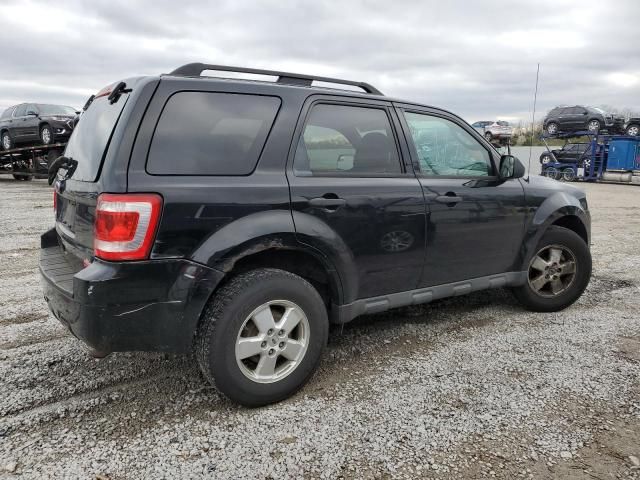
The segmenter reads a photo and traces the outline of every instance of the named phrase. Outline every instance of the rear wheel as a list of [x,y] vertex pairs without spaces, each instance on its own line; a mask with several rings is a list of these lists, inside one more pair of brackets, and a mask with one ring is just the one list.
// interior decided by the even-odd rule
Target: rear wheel
[[582,295],[590,280],[592,265],[591,255],[588,246],[582,238],[574,232],[563,227],[551,226],[541,239],[539,243],[535,254],[527,266],[527,280],[525,284],[513,290],[516,297],[525,307],[533,311],[548,312],[561,310],[572,304]]
[[554,167],[549,167],[544,170],[544,176],[556,180],[559,178],[559,174],[558,170]]
[[328,322],[326,308],[321,297],[312,285],[302,278],[286,271],[274,269],[258,269],[240,275],[234,278],[213,297],[202,316],[196,339],[196,354],[203,373],[220,391],[234,401],[247,406],[260,406],[279,401],[290,396],[303,386],[317,368],[328,337]]
[[48,125],[43,125],[40,130],[40,137],[42,144],[47,145],[54,143],[54,137],[52,128]]
[[1,136],[2,148],[4,150],[10,150],[12,147],[12,141],[10,136],[8,132],[4,131]]
[[636,136],[640,135],[640,125],[638,125],[632,124],[634,125],[629,125],[626,130],[626,134],[630,136]]
[[493,138],[492,134],[490,133],[492,132],[486,132],[484,135],[485,139],[490,142]]
[[558,133],[558,124],[554,122],[549,122],[546,127],[546,133],[550,135],[554,135]]
[[574,181],[575,177],[575,172],[573,168],[566,168],[561,171],[561,179],[566,182],[570,182]]

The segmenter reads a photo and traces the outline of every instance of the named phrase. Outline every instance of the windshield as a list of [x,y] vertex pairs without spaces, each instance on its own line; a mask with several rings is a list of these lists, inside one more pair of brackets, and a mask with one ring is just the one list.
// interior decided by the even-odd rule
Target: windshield
[[106,96],[96,99],[82,115],[69,140],[64,155],[78,162],[77,167],[72,176],[73,180],[92,182],[96,181],[113,131],[116,125],[122,110],[128,99],[128,94],[122,94],[121,98],[114,104],[110,103]]
[[39,111],[41,115],[75,115],[76,110],[72,107],[67,106],[44,104],[38,104],[37,106]]

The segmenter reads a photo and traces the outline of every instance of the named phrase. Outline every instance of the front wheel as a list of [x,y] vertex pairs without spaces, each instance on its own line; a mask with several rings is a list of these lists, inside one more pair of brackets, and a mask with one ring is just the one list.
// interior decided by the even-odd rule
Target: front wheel
[[328,337],[328,320],[325,304],[316,289],[304,279],[286,271],[274,269],[257,269],[238,275],[216,293],[203,314],[198,330],[195,347],[198,361],[205,377],[230,399],[245,406],[256,407],[279,401],[292,395],[303,386],[317,368]]
[[632,125],[629,125],[626,130],[626,134],[630,136],[636,136],[640,135],[640,125],[634,125],[636,124]]
[[587,126],[587,127],[590,132],[597,132],[599,131],[601,127],[601,122],[595,119],[590,121],[589,122]]
[[550,312],[562,310],[575,302],[582,294],[589,283],[592,267],[591,255],[587,244],[579,235],[568,229],[556,226],[551,226],[541,239],[534,255],[527,265],[527,280],[525,284],[512,290],[516,297],[527,309],[540,312]]
[[484,136],[487,141],[491,142],[493,138],[492,134],[490,133],[492,132],[486,132]]
[[47,145],[54,143],[54,137],[53,132],[50,126],[49,125],[45,125],[41,128],[40,133],[40,137],[42,144]]

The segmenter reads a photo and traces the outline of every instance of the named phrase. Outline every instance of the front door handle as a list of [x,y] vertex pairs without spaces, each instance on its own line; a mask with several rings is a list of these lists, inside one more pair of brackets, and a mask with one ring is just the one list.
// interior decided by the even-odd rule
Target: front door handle
[[316,197],[318,198],[313,198],[309,200],[310,206],[315,207],[323,208],[329,210],[336,210],[342,206],[346,204],[346,200],[342,198],[334,198]]
[[447,204],[447,206],[454,206],[458,203],[462,202],[463,198],[456,195],[452,192],[448,192],[448,193],[444,195],[438,196],[435,199],[436,202]]

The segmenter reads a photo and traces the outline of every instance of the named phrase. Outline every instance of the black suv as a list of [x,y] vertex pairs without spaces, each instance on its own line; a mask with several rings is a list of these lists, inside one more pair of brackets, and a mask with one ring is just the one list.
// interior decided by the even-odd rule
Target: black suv
[[624,131],[627,135],[632,136],[640,136],[640,117],[636,116],[633,116],[627,120],[624,127]]
[[548,113],[543,122],[543,128],[548,135],[555,135],[559,133],[569,133],[581,131],[597,132],[602,130],[606,130],[610,133],[618,133],[623,131],[624,121],[624,117],[608,113],[599,108],[593,107],[575,105],[577,106],[563,106],[554,108]]
[[[369,84],[286,73],[190,63],[167,75],[126,79],[99,92],[83,115],[63,155],[52,166],[56,227],[42,235],[40,264],[45,298],[53,314],[97,354],[134,350],[194,352],[206,377],[230,398],[242,404],[257,406],[284,399],[300,388],[316,369],[328,337],[329,322],[344,323],[358,316],[495,287],[510,287],[525,306],[536,311],[557,311],[575,302],[587,285],[591,274],[590,217],[583,191],[536,175],[523,182],[524,166],[514,157],[500,154],[466,122],[443,109],[387,98]],[[275,76],[275,82],[202,77],[203,70],[232,71]],[[362,89],[364,93],[314,85],[316,81]]]
[[52,144],[65,141],[69,138],[74,126],[73,121],[77,112],[72,107],[57,105],[29,103],[25,103],[6,109],[0,117],[0,144],[2,150],[8,150],[14,147],[41,144]]
[[[555,162],[563,163],[582,164],[583,162],[591,159],[591,142],[579,143],[571,143],[567,142],[559,149],[550,150],[543,152],[540,156],[540,162],[542,165]],[[596,149],[596,155],[600,156],[603,149],[602,145],[597,144]]]

